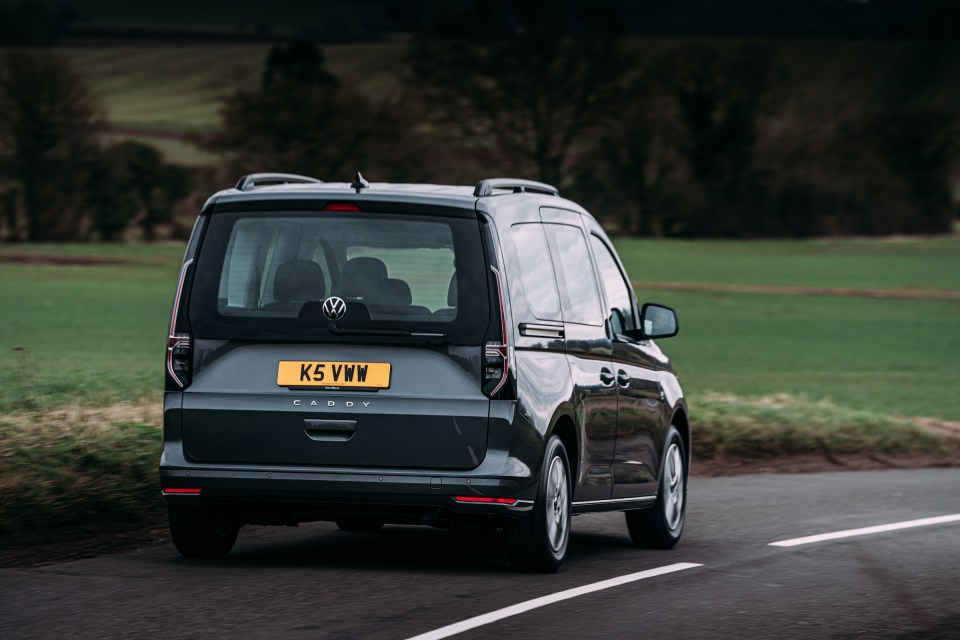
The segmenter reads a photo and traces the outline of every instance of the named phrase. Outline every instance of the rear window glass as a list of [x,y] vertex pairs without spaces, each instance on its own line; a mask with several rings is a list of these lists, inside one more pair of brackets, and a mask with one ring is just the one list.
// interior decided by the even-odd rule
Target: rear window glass
[[[189,309],[192,330],[197,338],[334,341],[412,333],[442,334],[454,343],[481,343],[489,318],[487,282],[478,220],[462,218],[353,212],[347,214],[319,213],[261,214],[241,213],[213,213],[201,247]],[[347,314],[334,325],[323,313],[323,302],[333,295],[347,302]]]

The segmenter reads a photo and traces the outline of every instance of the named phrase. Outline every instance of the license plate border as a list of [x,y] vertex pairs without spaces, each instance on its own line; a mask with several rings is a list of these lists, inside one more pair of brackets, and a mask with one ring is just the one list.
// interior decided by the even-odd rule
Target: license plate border
[[[332,360],[279,360],[277,367],[277,386],[294,390],[337,390],[360,391],[377,391],[383,389],[389,389],[392,383],[392,362],[367,362]],[[301,367],[305,364],[318,365],[378,365],[386,368],[386,383],[382,385],[329,383],[325,381],[313,381],[309,384],[284,384],[281,380],[281,375],[284,363],[290,363],[295,367]]]

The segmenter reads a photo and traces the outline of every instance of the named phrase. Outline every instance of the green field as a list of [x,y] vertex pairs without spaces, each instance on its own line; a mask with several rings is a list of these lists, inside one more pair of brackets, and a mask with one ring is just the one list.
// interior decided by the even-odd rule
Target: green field
[[75,266],[0,263],[0,299],[4,299],[0,334],[0,408],[40,408],[77,401],[92,404],[134,400],[145,395],[159,396],[166,326],[183,248],[179,246],[39,246],[0,248],[0,258],[19,252],[105,256],[126,260],[122,264]]
[[[960,301],[880,299],[743,293],[658,291],[638,291],[638,297],[675,306],[681,319],[681,335],[662,344],[677,364],[694,412],[699,395],[709,392],[755,396],[783,393],[833,401],[836,405],[900,416],[928,416],[960,421]],[[4,301],[0,336],[0,406],[7,409],[52,406],[79,401],[91,405],[159,396],[166,325],[182,249],[179,245],[145,246],[47,245],[0,248],[0,260],[17,253],[92,255],[124,259],[121,264],[74,266],[0,262],[0,296]],[[836,287],[960,290],[960,237],[920,240],[773,242],[697,242],[620,240],[616,243],[631,275],[637,280],[716,284],[761,284]]]

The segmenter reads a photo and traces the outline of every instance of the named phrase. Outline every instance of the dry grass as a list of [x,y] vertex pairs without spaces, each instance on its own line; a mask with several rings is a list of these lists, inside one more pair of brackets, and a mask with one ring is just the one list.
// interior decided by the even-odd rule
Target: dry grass
[[63,408],[46,411],[21,411],[0,417],[0,540],[7,546],[136,529],[152,518],[161,507],[156,472],[160,449],[160,408],[157,403],[117,405],[99,408]]
[[945,454],[960,448],[956,424],[940,420],[895,417],[869,411],[848,408],[826,400],[815,400],[804,396],[788,394],[748,397],[717,393],[705,393],[691,400],[693,408],[694,454],[703,459],[718,457],[769,458],[797,455],[818,454],[827,456]]

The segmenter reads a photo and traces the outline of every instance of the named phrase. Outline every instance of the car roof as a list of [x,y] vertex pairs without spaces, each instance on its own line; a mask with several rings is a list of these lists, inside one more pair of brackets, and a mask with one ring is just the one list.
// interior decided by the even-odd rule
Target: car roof
[[426,184],[409,184],[373,183],[357,192],[348,182],[337,183],[283,184],[279,185],[261,186],[243,191],[233,188],[221,191],[210,197],[205,205],[204,209],[217,204],[257,201],[307,200],[384,201],[422,203],[473,208],[476,200],[470,187]]
[[377,202],[421,205],[468,210],[472,212],[479,209],[492,214],[499,206],[514,205],[521,201],[537,206],[548,206],[571,209],[591,217],[580,205],[557,195],[501,190],[487,196],[475,196],[475,187],[418,183],[372,183],[358,190],[348,182],[314,182],[305,183],[266,185],[242,190],[235,188],[223,190],[212,195],[203,207],[204,211],[218,211],[255,210],[258,203],[264,203],[266,210],[282,210],[284,202],[337,201],[350,203]]

